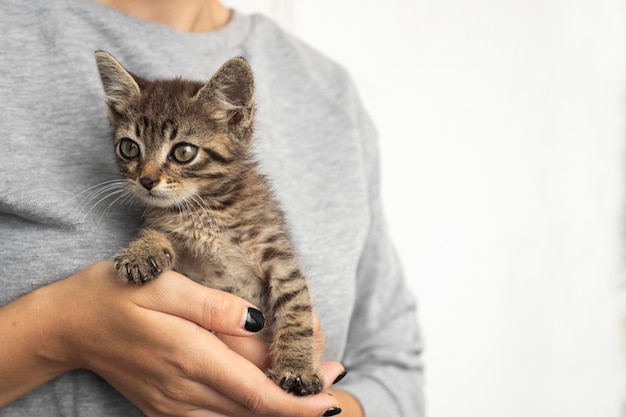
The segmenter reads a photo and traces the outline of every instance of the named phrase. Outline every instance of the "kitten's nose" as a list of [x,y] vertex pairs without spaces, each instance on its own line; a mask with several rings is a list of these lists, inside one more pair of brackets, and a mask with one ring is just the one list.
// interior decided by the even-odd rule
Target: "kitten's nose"
[[150,190],[161,181],[160,180],[159,178],[154,178],[148,175],[147,175],[140,178],[140,182],[143,186],[145,189]]

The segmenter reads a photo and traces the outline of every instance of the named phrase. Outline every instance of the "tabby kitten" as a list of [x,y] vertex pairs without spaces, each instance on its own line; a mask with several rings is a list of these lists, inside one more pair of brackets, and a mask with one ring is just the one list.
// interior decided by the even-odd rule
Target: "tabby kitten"
[[267,374],[285,390],[300,395],[313,394],[322,391],[323,383],[319,376],[314,348],[312,306],[305,278],[288,237],[283,219],[266,181],[252,159],[250,147],[253,135],[254,97],[254,78],[249,64],[242,58],[229,59],[205,84],[179,79],[148,81],[130,73],[110,54],[99,50],[96,59],[105,94],[119,168],[132,192],[147,205],[143,227],[138,236],[115,256],[115,268],[120,281],[138,284],[154,279],[164,270],[173,269],[202,284],[238,295],[261,308],[266,315],[266,327],[262,332],[264,339],[270,342],[271,367]]

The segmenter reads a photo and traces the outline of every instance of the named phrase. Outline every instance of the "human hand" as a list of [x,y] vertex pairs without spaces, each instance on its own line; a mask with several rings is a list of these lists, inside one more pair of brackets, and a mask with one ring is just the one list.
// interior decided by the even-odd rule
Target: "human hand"
[[[244,357],[257,366],[257,367],[265,372],[269,369],[271,364],[269,344],[257,338],[236,336],[229,334],[215,332],[214,334],[233,351]],[[313,327],[316,361],[320,364],[325,344],[325,339],[321,328],[321,324],[318,315],[313,312]]]
[[[270,367],[269,344],[253,337],[242,337],[219,333],[214,334],[232,350],[252,362],[259,368],[265,372]],[[318,317],[314,312],[314,322],[313,327],[314,335],[315,351],[318,364],[321,360],[325,343],[325,339],[321,328],[321,324]],[[336,363],[322,363],[319,367],[326,383],[322,392],[330,393],[330,385],[329,381],[334,381],[338,376],[334,374],[336,367]],[[229,417],[217,413],[214,417]],[[341,410],[337,409],[326,415],[334,415],[333,412],[338,412]],[[345,376],[345,371],[341,376]]]
[[[66,364],[67,369],[84,368],[98,373],[149,416],[227,416],[248,417],[263,415],[282,417],[318,417],[337,407],[337,400],[325,393],[304,397],[297,397],[282,390],[262,373],[263,349],[250,337],[253,353],[248,360],[219,340],[216,334],[235,336],[241,341],[252,334],[244,328],[246,312],[251,305],[238,297],[202,286],[172,271],[165,272],[155,281],[142,286],[121,285],[116,279],[111,262],[99,262],[73,276],[54,284],[57,328],[53,330],[61,342],[56,359]],[[337,362],[327,362],[321,366],[326,381],[333,381],[344,369]]]

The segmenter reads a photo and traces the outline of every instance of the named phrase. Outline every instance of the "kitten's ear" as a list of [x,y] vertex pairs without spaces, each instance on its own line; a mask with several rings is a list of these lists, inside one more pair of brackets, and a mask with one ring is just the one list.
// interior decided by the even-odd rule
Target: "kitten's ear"
[[254,77],[251,67],[244,58],[232,58],[225,62],[217,71],[210,80],[206,82],[194,97],[200,103],[206,106],[211,112],[211,116],[218,120],[225,122],[228,126],[237,129],[249,126],[254,110]]
[[140,94],[139,86],[133,77],[112,55],[104,51],[98,51],[95,53],[97,66],[99,71],[105,94],[105,100],[110,109],[116,112],[121,112],[127,105],[130,100]]

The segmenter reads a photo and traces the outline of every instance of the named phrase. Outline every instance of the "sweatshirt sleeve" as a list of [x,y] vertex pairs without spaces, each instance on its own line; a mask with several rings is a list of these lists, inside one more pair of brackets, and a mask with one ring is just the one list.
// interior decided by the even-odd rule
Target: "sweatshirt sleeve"
[[422,341],[416,317],[416,304],[406,284],[401,266],[387,232],[380,197],[379,162],[376,131],[365,111],[361,109],[358,116],[363,144],[364,160],[368,177],[370,221],[368,235],[360,259],[357,274],[355,307],[351,319],[344,364],[348,370],[348,376],[336,386],[354,394],[361,403],[367,417],[379,416],[420,417],[424,415],[422,384],[423,372],[421,357]]

